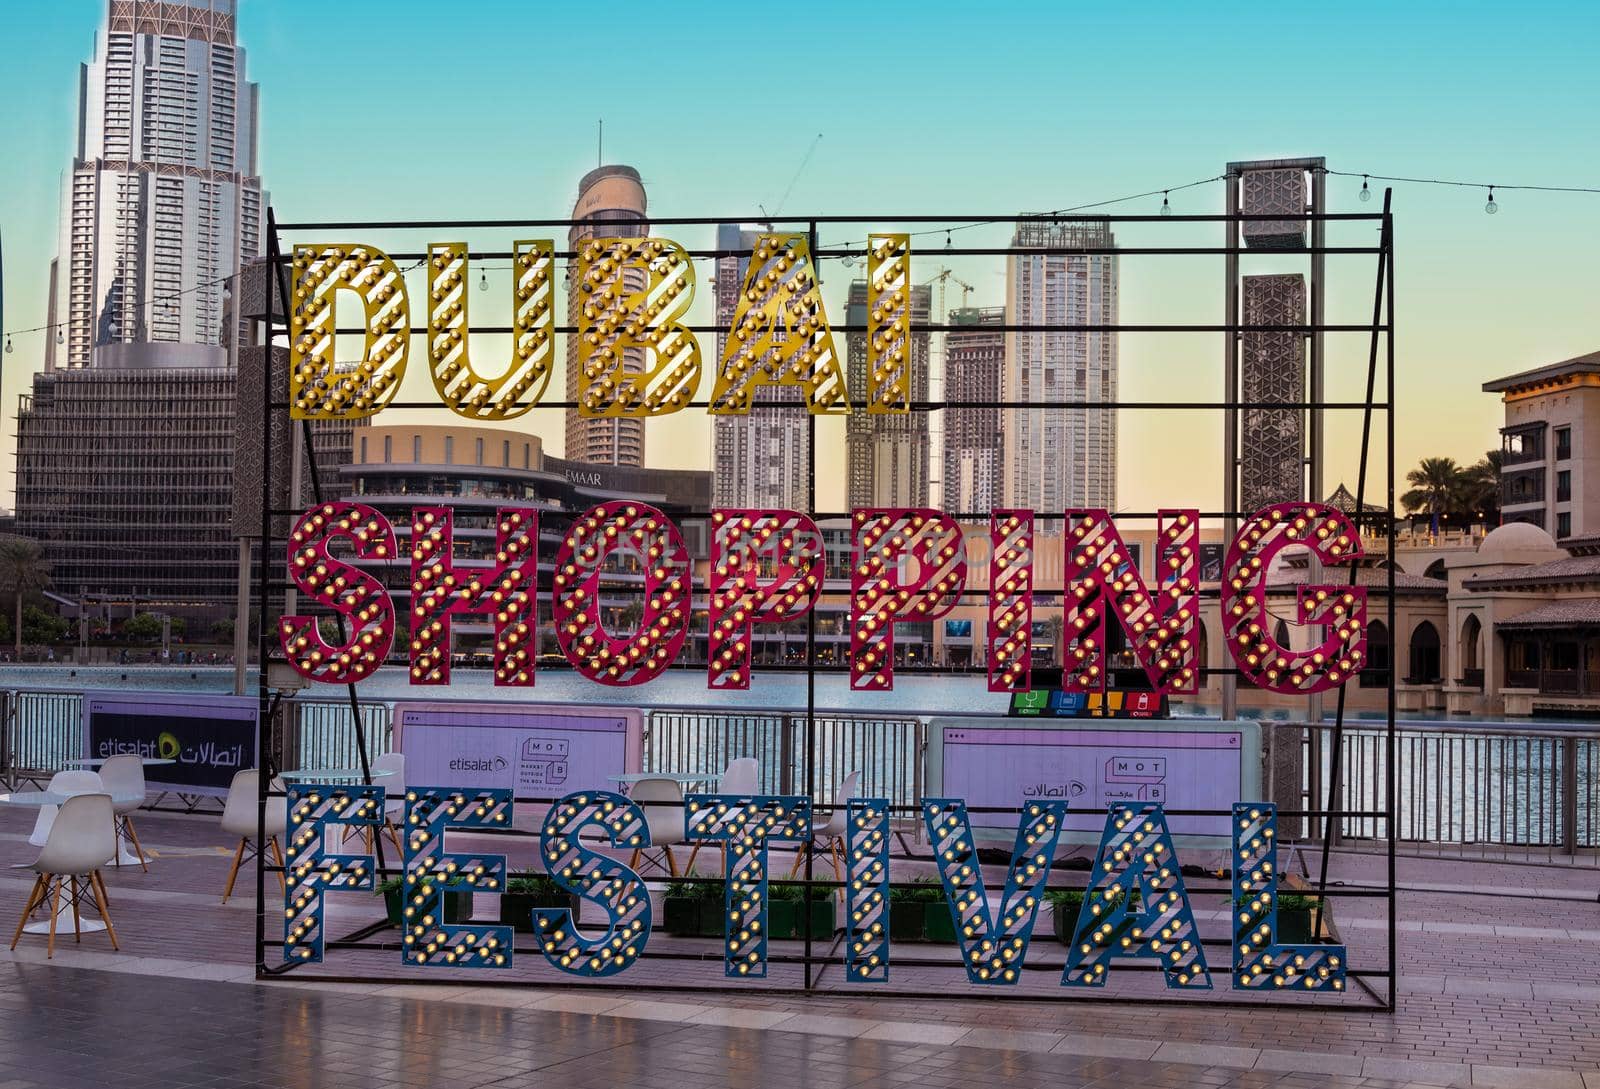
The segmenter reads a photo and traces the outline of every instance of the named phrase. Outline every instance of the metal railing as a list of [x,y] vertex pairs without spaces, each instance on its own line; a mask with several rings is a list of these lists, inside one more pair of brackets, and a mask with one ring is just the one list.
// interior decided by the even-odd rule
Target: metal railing
[[[1396,735],[1397,834],[1406,853],[1521,861],[1543,860],[1600,867],[1600,733],[1473,724],[1429,726],[1402,724]],[[1342,811],[1380,811],[1385,805],[1386,730],[1369,724],[1346,725],[1343,738],[1343,764],[1338,808]],[[1322,806],[1331,772],[1331,725],[1304,726],[1304,780],[1308,807]],[[1378,818],[1341,818],[1336,829],[1336,841],[1349,849],[1380,845],[1384,830]]]
[[804,713],[730,714],[712,711],[653,711],[646,715],[643,770],[716,776],[736,757],[756,757],[761,769],[760,790],[784,794],[806,794],[808,783],[815,783],[811,793],[818,805],[830,805],[845,775],[861,772],[858,796],[887,798],[892,804],[916,805],[922,795],[926,726],[919,718],[826,714],[815,716],[814,735],[808,737],[808,719]]
[[[1407,853],[1458,857],[1547,860],[1600,867],[1600,728],[1563,730],[1476,723],[1448,724],[1402,723],[1396,735],[1397,832]],[[656,710],[645,714],[643,770],[715,777],[736,757],[757,758],[763,792],[814,795],[818,806],[832,805],[844,776],[860,771],[859,796],[885,798],[895,805],[916,805],[923,795],[927,726],[919,717],[819,714],[811,725],[801,712],[729,713],[707,710]],[[0,690],[0,772],[9,786],[24,780],[42,781],[82,753],[82,693],[53,689]],[[285,765],[343,767],[360,763],[347,700],[299,698],[282,702],[272,724],[274,748]],[[1344,728],[1340,811],[1381,811],[1385,805],[1386,735],[1380,723],[1350,723]],[[1322,808],[1331,770],[1331,724],[1274,726],[1275,736],[1299,730],[1301,786],[1307,809]],[[385,701],[360,701],[369,755],[384,753],[392,746],[392,707]],[[1344,817],[1334,831],[1341,846],[1358,850],[1383,844],[1382,818]]]

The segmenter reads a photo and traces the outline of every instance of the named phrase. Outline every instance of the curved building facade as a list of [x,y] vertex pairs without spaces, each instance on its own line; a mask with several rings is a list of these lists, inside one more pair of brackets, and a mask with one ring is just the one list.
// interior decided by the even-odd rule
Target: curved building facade
[[[572,218],[584,222],[569,229],[569,249],[577,251],[586,240],[609,237],[641,237],[649,233],[646,196],[640,175],[631,166],[605,165],[590,171],[581,179]],[[565,454],[569,460],[600,465],[643,466],[645,435],[643,419],[582,417],[576,408],[568,408],[565,420]],[[566,337],[566,400],[575,404],[579,399],[578,337]],[[631,348],[624,353],[623,368],[628,373],[642,373],[648,363],[644,351]],[[636,291],[645,287],[645,274],[634,269],[624,274],[624,285]],[[579,294],[568,287],[569,325],[577,326],[579,315]]]

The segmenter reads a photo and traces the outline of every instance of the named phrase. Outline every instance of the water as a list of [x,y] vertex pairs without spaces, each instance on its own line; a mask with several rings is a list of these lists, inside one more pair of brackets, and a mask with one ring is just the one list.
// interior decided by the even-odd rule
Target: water
[[[498,700],[508,702],[564,703],[651,708],[689,708],[725,711],[804,711],[807,705],[807,677],[802,673],[757,673],[748,691],[712,691],[706,687],[704,670],[672,670],[644,685],[624,689],[600,685],[565,670],[541,672],[533,689],[496,688],[487,670],[455,669],[449,686],[412,686],[405,669],[392,665],[356,686],[360,698],[389,701]],[[1008,695],[988,692],[984,677],[901,675],[892,691],[852,692],[843,673],[817,674],[815,704],[818,710],[899,716],[964,714],[1003,715],[1010,704]],[[101,689],[137,689],[228,693],[233,690],[233,666],[84,666],[0,665],[0,688]],[[1457,725],[1508,724],[1549,729],[1594,730],[1600,721],[1511,719],[1492,715],[1476,715],[1470,722],[1436,711],[1400,713],[1399,720]],[[1240,709],[1239,718],[1263,721],[1305,721],[1304,709]],[[1172,714],[1178,718],[1219,718],[1219,707],[1193,702],[1172,701]],[[312,684],[301,695],[335,700],[345,698],[344,686]],[[1347,710],[1347,722],[1384,722],[1382,712]],[[256,670],[247,670],[245,692],[255,694]],[[1332,721],[1334,699],[1325,699],[1325,719]]]

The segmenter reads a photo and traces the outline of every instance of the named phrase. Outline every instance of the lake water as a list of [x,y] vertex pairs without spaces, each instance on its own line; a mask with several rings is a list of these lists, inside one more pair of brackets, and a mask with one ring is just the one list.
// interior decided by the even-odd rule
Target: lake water
[[[673,670],[644,685],[627,689],[604,687],[568,671],[542,671],[533,689],[495,688],[489,671],[456,669],[448,686],[411,686],[404,668],[390,667],[356,686],[359,697],[385,701],[470,699],[747,711],[804,711],[807,704],[807,677],[802,673],[756,673],[748,690],[711,692],[702,670]],[[816,676],[817,710],[890,715],[1005,714],[1009,697],[988,691],[983,676],[899,676],[892,692],[851,692],[845,674],[833,673]],[[227,693],[233,691],[234,667],[162,666],[80,666],[0,665],[0,688],[125,689]],[[1281,721],[1304,720],[1304,711],[1244,709],[1240,718]],[[1173,717],[1217,718],[1220,709],[1196,703],[1173,703]],[[311,685],[301,696],[343,700],[346,689],[336,685]],[[1435,712],[1400,716],[1407,721],[1444,721],[1465,725],[1465,721]],[[1383,721],[1382,713],[1349,711],[1346,721]],[[1539,728],[1594,727],[1595,722],[1540,722]],[[1478,715],[1472,722],[1528,724],[1527,720]],[[256,670],[248,669],[246,693],[255,694]],[[1335,700],[1327,698],[1325,716],[1331,720]]]

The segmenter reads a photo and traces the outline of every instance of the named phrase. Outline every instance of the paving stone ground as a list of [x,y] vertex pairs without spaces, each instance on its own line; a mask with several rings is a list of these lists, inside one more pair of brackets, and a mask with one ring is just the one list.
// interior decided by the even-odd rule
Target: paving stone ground
[[[147,814],[139,819],[141,838],[158,856],[147,875],[129,867],[104,871],[123,949],[113,954],[103,933],[65,941],[47,965],[42,938],[27,935],[15,953],[0,955],[0,1003],[6,1007],[0,1086],[411,1084],[412,1063],[423,1062],[430,1084],[608,1086],[666,1063],[709,1084],[750,1084],[750,1070],[796,1070],[799,1084],[834,1085],[992,1080],[1078,1085],[1382,1086],[1399,1084],[1600,1087],[1600,1041],[1591,1030],[1600,1014],[1600,871],[1586,866],[1401,859],[1398,1008],[1386,1013],[1355,992],[1338,1008],[1144,1004],[1076,998],[1070,1002],[1002,1001],[967,984],[957,965],[901,969],[896,985],[950,997],[880,997],[842,983],[831,968],[817,994],[776,993],[774,987],[799,983],[798,968],[774,964],[770,980],[731,992],[690,988],[721,981],[715,946],[654,938],[652,949],[700,950],[706,961],[643,962],[608,986],[568,986],[529,949],[493,988],[461,972],[426,972],[437,987],[408,982],[393,950],[330,950],[321,974],[354,977],[358,983],[331,983],[302,968],[282,981],[256,982],[253,964],[254,879],[248,872],[227,907],[218,902],[231,851],[214,818]],[[9,936],[32,879],[5,866],[30,860],[31,813],[0,806],[0,927]],[[1341,897],[1334,916],[1354,964],[1385,964],[1388,953],[1383,901]],[[1029,961],[1054,968],[1029,973],[1023,994],[1056,994],[1062,954],[1041,924]],[[1348,888],[1382,883],[1384,859],[1338,852],[1329,872]],[[377,899],[353,893],[334,900],[330,931],[346,933],[382,916]],[[117,1077],[84,1075],[72,1062],[116,1063],[117,1053],[100,1051],[110,1038],[147,1041]],[[1107,997],[1165,997],[1150,974],[1114,971]],[[1228,933],[1221,897],[1195,896],[1203,932],[1210,938]],[[897,954],[938,961],[953,947],[896,947]],[[508,841],[514,867],[532,862],[532,841]],[[200,1052],[221,1058],[184,1067],[185,1080],[159,1080]],[[1226,948],[1212,951],[1212,972],[1225,993]],[[309,1075],[308,1053],[323,1073]]]

